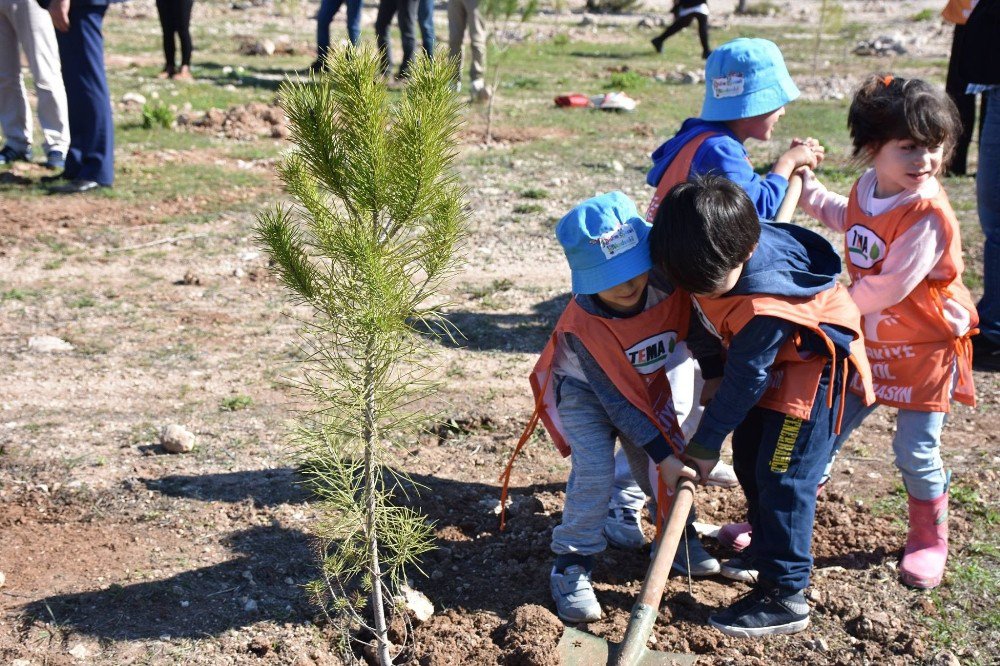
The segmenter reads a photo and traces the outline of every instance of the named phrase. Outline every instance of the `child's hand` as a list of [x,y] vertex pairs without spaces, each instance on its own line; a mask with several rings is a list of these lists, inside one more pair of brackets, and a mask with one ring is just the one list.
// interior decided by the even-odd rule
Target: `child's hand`
[[809,137],[802,139],[795,137],[791,142],[790,149],[799,146],[805,146],[812,150],[817,160],[817,165],[821,163],[825,157],[825,148],[820,142],[820,141],[812,137]]
[[792,171],[801,167],[806,166],[810,168],[815,168],[821,162],[823,155],[823,150],[821,146],[818,149],[804,143],[801,143],[787,150],[782,157],[788,157],[794,164]]
[[681,478],[687,478],[695,481],[699,478],[696,470],[684,464],[680,459],[672,454],[659,463],[658,468],[660,477],[668,488],[675,489],[678,483]]

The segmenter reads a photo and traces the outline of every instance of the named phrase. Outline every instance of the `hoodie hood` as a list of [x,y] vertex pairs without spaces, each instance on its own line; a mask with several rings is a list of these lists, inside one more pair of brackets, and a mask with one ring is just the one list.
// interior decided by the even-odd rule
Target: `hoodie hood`
[[699,118],[689,118],[683,122],[681,127],[675,136],[658,147],[651,155],[654,165],[647,174],[646,183],[652,187],[657,187],[664,173],[680,150],[696,136],[705,132],[722,133],[737,141],[736,137],[723,122],[706,121]]
[[809,297],[833,287],[841,270],[841,260],[832,246],[826,239],[814,232],[796,225],[761,221],[761,235],[758,244],[746,265],[736,285],[726,296],[757,294],[765,294],[789,297]]

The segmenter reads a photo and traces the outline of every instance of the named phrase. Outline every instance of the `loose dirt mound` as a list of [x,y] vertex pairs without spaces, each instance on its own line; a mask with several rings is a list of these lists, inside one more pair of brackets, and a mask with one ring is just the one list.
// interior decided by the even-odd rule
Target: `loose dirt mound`
[[285,114],[279,107],[260,103],[233,106],[226,111],[213,108],[202,114],[180,114],[177,119],[178,126],[215,134],[238,140],[253,140],[265,135],[274,138],[284,138],[288,136],[287,121]]
[[559,666],[560,662],[557,646],[563,631],[563,625],[555,615],[539,605],[529,604],[516,608],[506,628],[506,633],[502,641],[504,648],[503,663],[509,666]]

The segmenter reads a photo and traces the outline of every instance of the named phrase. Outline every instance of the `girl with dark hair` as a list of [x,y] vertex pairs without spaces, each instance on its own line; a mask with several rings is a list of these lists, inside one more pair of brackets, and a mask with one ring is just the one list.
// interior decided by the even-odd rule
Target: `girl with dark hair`
[[[163,35],[163,46],[166,63],[164,69],[160,74],[159,78],[186,79],[192,79],[190,70],[192,47],[192,42],[190,32],[190,22],[193,5],[193,0],[156,0],[156,4]],[[181,51],[181,62],[179,70],[176,65],[176,55],[175,33],[179,39]]]
[[941,433],[952,399],[974,406],[970,336],[979,322],[976,308],[962,280],[963,264],[958,220],[937,177],[946,165],[962,129],[955,105],[945,92],[919,79],[903,79],[890,74],[870,76],[855,96],[847,116],[856,158],[871,165],[846,197],[826,191],[809,169],[803,169],[803,189],[799,204],[807,213],[845,236],[844,253],[851,281],[850,292],[861,313],[877,403],[866,408],[857,394],[848,396],[835,452],[879,403],[898,409],[893,449],[909,498],[909,530],[900,570],[903,582],[917,588],[934,588],[942,579],[948,548],[947,506],[950,475],[944,468],[940,450]]
[[706,60],[713,50],[709,47],[708,34],[708,4],[703,0],[676,0],[671,12],[675,15],[674,21],[660,36],[653,38],[651,42],[658,53],[662,52],[663,42],[673,35],[690,25],[692,21],[697,20],[698,24],[698,33],[702,48],[702,58]]

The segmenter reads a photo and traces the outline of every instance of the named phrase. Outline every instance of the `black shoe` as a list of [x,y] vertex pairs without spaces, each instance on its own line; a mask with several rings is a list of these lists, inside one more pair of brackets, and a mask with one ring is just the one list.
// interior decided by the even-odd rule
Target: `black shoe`
[[973,346],[973,367],[977,370],[993,372],[1000,371],[1000,345],[994,342],[982,334],[978,334],[971,338]]
[[791,592],[782,592],[779,588],[758,582],[757,586],[726,609],[709,617],[709,623],[727,635],[746,638],[770,635],[789,634],[800,632],[808,627],[810,610],[802,590]]
[[5,145],[0,151],[0,165],[9,165],[17,161],[30,161],[32,158],[32,152],[30,146],[24,151],[19,151],[8,145]]
[[46,176],[42,176],[39,180],[43,183],[52,183],[61,180],[70,180],[66,175],[65,171],[61,171],[61,172],[54,174]]
[[651,39],[651,43],[656,51],[659,53],[662,53],[663,43],[664,40],[660,37],[655,38]]
[[82,179],[76,179],[62,185],[52,186],[49,190],[49,194],[70,194],[83,193],[107,187],[94,181]]
[[309,74],[315,74],[320,73],[326,69],[325,59],[320,57],[319,57],[311,63],[308,68]]

